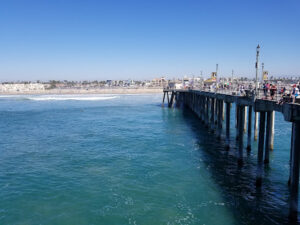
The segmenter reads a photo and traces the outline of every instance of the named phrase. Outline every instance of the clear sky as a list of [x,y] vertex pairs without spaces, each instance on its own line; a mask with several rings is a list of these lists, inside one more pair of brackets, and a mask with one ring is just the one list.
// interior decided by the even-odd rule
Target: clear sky
[[215,69],[215,64],[219,63],[219,75],[224,76],[230,76],[232,68],[240,76],[255,77],[255,72],[254,64],[257,44],[261,44],[261,59],[265,64],[265,68],[272,75],[300,75],[300,0],[218,0],[195,1],[185,0],[178,1],[150,0],[144,1],[118,0],[101,1],[81,0],[0,0],[0,80],[45,80],[54,79],[67,80],[144,79],[165,76],[169,78],[191,75],[198,76],[201,70],[206,77]]

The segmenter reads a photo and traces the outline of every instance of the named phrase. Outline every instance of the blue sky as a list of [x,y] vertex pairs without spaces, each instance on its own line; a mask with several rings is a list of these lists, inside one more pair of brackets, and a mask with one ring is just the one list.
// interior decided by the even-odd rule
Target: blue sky
[[200,1],[183,0],[179,1],[150,0],[146,1],[137,1],[125,0],[121,1],[61,0],[18,0],[1,0],[0,5],[0,80],[45,80],[54,79],[67,80],[138,79],[147,79],[163,76],[170,78],[191,75],[198,76],[202,70],[205,77],[215,70],[215,63],[219,64],[220,76],[230,76],[232,68],[240,76],[255,77],[255,49],[258,43],[261,45],[261,60],[271,75],[300,75],[300,0],[278,0]]

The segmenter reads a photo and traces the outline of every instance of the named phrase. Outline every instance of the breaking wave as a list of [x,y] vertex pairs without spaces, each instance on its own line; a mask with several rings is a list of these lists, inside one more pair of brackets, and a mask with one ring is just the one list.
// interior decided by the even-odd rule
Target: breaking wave
[[65,101],[69,100],[78,101],[97,101],[108,100],[112,99],[119,98],[119,96],[97,96],[71,95],[58,95],[48,96],[44,95],[46,96],[0,96],[0,97],[5,98],[11,98],[24,100],[41,101]]

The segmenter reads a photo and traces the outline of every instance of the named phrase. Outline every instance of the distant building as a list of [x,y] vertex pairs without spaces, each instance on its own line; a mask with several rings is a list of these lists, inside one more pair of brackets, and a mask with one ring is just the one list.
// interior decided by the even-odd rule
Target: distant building
[[13,83],[9,84],[0,84],[0,92],[27,92],[34,91],[45,90],[45,85],[40,83]]
[[152,80],[152,86],[166,87],[168,85],[168,81],[163,77],[159,78],[156,78]]

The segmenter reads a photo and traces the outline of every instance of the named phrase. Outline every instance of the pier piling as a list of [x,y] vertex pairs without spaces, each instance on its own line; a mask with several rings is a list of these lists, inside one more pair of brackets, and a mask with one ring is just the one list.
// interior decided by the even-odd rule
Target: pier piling
[[248,125],[247,129],[248,127],[247,146],[247,150],[250,151],[251,149],[251,141],[252,125],[252,109],[253,111],[251,104],[248,108]]
[[270,136],[271,128],[270,130],[271,122],[271,113],[273,112],[268,111],[267,114],[267,119],[266,132],[265,149],[265,154],[264,163],[267,164],[269,163],[269,150],[270,144],[269,146],[270,140]]
[[230,102],[226,102],[226,147],[227,151],[229,149],[230,133],[230,114],[231,104]]
[[239,140],[238,138],[239,144],[239,149],[238,160],[238,164],[241,166],[243,163],[243,141],[244,129],[245,113],[245,106],[241,105],[239,107],[239,119],[238,124]]
[[240,106],[238,105],[236,105],[236,140],[240,139],[239,138],[239,126],[240,118],[239,120],[240,115],[239,110],[240,110]]
[[293,123],[292,136],[291,161],[291,165],[290,186],[290,192],[291,190],[290,199],[290,212],[289,216],[292,221],[297,221],[298,209],[298,196],[299,176],[299,167],[300,147],[300,121],[296,121],[294,122]]
[[275,119],[275,111],[273,111],[271,112],[270,127],[271,131],[270,134],[269,149],[272,150],[274,149],[274,135]]
[[215,99],[213,98],[211,98],[211,129],[214,130],[215,118]]
[[259,135],[258,152],[258,168],[256,180],[256,186],[259,187],[262,185],[262,171],[263,155],[264,145],[265,127],[265,114],[267,114],[263,111],[261,112],[260,113],[259,130]]
[[258,135],[258,112],[255,112],[254,125],[254,140],[257,141]]

